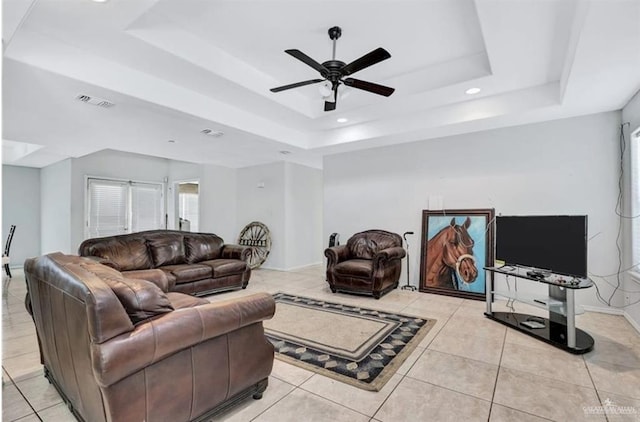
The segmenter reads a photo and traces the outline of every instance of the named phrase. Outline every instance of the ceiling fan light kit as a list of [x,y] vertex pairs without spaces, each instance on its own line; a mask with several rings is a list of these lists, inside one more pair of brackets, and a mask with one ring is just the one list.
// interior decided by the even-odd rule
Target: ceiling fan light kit
[[378,48],[348,64],[335,59],[336,51],[336,43],[342,34],[341,28],[336,26],[328,30],[329,37],[333,42],[333,50],[332,59],[321,64],[297,49],[284,50],[286,53],[301,61],[319,72],[322,79],[313,79],[282,86],[270,89],[275,93],[290,89],[317,83],[324,82],[320,89],[321,93],[325,99],[324,111],[330,111],[335,110],[338,97],[338,88],[342,85],[389,97],[394,92],[394,88],[348,77],[352,74],[378,63],[391,57],[390,53],[382,48]]

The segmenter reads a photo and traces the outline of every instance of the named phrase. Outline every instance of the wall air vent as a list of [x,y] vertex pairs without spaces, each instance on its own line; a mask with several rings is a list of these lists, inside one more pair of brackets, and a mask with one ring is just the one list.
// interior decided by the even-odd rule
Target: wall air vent
[[223,132],[210,129],[205,129],[200,132],[203,134],[209,136],[218,138],[223,136],[224,134]]
[[115,104],[107,100],[96,97],[92,97],[88,95],[83,94],[79,94],[76,96],[76,100],[89,104],[105,108],[109,108],[114,106]]

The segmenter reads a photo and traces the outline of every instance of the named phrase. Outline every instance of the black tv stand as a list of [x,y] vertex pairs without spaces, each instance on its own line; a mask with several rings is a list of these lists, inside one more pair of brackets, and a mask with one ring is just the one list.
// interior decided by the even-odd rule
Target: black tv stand
[[[548,295],[531,295],[510,291],[500,291],[494,289],[493,281],[494,277],[484,277],[487,281],[486,294],[486,309],[485,316],[531,336],[574,354],[581,354],[586,353],[593,349],[594,341],[590,335],[575,327],[575,303],[574,294],[575,290],[593,287],[593,282],[587,278],[578,278],[556,274],[550,272],[516,266],[505,266],[501,267],[484,267],[485,271],[494,274],[499,274],[548,284]],[[493,312],[492,307],[493,295],[500,296],[526,303],[548,311],[548,318],[544,318],[512,312]]]

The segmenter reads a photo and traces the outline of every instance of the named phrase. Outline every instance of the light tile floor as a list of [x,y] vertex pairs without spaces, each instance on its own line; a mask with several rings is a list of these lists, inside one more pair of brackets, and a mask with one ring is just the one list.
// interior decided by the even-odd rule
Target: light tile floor
[[[367,297],[331,293],[324,279],[323,267],[311,267],[300,271],[282,272],[267,270],[254,270],[248,289],[211,296],[211,302],[263,291],[274,293],[280,291],[339,302],[437,319],[437,324],[380,392],[368,392],[276,360],[268,388],[260,401],[250,399],[214,419],[214,421],[349,421],[397,422],[402,421],[593,421],[606,420],[605,416],[585,413],[585,409],[597,410],[605,403],[613,403],[616,409],[635,411],[639,414],[609,416],[609,421],[640,421],[640,336],[623,317],[594,313],[577,316],[577,325],[596,338],[595,350],[585,355],[572,355],[485,318],[483,302],[400,290],[395,290],[379,300]],[[23,305],[25,287],[23,274],[17,271],[3,295],[2,317],[3,329],[3,394],[2,421],[74,421],[55,389],[43,378],[33,324]],[[537,309],[516,303],[517,312],[539,313]],[[504,309],[504,301],[494,306]]]

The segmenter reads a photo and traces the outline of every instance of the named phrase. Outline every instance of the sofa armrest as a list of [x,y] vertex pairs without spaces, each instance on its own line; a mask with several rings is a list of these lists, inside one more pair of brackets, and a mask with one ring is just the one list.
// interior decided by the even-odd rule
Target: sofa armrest
[[109,259],[97,256],[84,256],[84,258],[87,258],[106,266],[110,267],[120,272],[120,268],[116,263]]
[[92,354],[93,370],[99,385],[106,387],[171,355],[194,346],[205,341],[231,332],[246,326],[271,318],[275,311],[275,302],[272,296],[266,293],[260,293],[246,297],[177,310],[138,325],[130,332],[111,339],[101,344],[92,344]]
[[149,269],[145,270],[138,270],[126,271],[122,272],[123,276],[128,278],[135,279],[139,279],[149,281],[153,283],[159,287],[163,292],[167,293],[169,290],[169,282],[168,277],[166,272],[159,269]]
[[226,259],[238,259],[243,261],[248,262],[251,252],[250,248],[244,246],[229,244],[224,244],[221,253],[221,258]]
[[328,269],[343,261],[347,260],[349,257],[349,250],[347,245],[340,245],[325,249],[325,255],[328,259],[327,267]]

